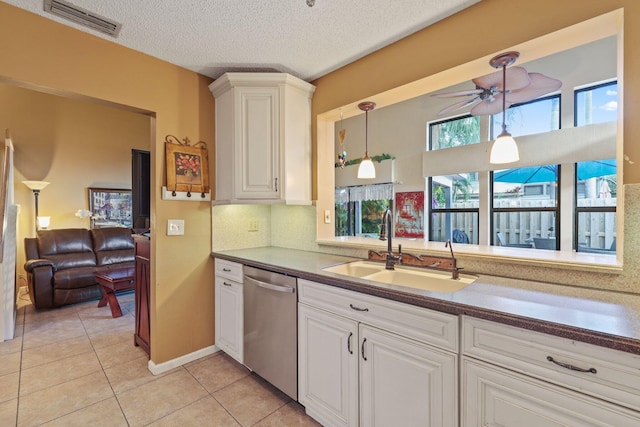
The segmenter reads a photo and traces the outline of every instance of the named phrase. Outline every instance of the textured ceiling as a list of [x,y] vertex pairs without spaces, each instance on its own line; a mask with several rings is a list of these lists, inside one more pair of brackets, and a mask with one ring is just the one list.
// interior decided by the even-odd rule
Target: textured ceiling
[[248,70],[273,70],[290,73],[308,81],[315,79],[474,4],[481,0],[316,0],[314,7],[308,7],[304,0],[66,0],[123,25],[117,39],[43,12],[43,0],[2,0],[5,2],[133,49],[217,79],[225,71]]

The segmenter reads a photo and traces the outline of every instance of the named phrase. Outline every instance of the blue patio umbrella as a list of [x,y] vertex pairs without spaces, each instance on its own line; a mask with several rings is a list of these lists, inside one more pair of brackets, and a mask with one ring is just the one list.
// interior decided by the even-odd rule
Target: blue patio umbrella
[[[530,183],[551,182],[556,180],[557,172],[557,165],[546,165],[542,166],[536,166],[502,170],[494,173],[494,182],[513,183],[525,184]],[[606,160],[592,161],[582,162],[578,164],[578,182],[590,178],[616,174],[616,159],[608,159]]]

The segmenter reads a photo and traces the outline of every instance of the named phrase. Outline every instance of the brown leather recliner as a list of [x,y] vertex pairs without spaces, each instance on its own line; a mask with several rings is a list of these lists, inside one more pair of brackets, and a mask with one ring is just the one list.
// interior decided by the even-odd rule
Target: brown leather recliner
[[101,297],[101,290],[95,280],[94,273],[102,270],[130,267],[134,267],[134,244],[130,228],[115,228],[39,230],[36,238],[25,238],[26,263],[24,267],[26,271],[30,297],[36,309],[56,307]]

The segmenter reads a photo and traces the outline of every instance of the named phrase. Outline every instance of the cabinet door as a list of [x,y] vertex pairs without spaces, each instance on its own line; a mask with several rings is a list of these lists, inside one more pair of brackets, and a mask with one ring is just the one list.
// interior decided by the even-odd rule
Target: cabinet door
[[453,354],[361,324],[360,331],[360,418],[362,426],[457,426],[457,356]]
[[243,292],[241,284],[219,276],[215,276],[215,340],[216,346],[241,363],[243,363]]
[[236,106],[239,110],[236,115],[236,153],[235,158],[238,163],[235,168],[236,198],[241,199],[280,199],[280,121],[279,88],[265,88],[243,87],[237,89],[237,101]]
[[298,346],[299,390],[298,394],[300,403],[305,406],[308,414],[324,425],[339,426],[358,426],[358,380],[357,325],[355,321],[308,306],[304,304],[298,304]]
[[576,427],[595,426],[628,427],[640,425],[640,413],[633,411],[539,380],[501,368],[464,357],[462,365],[462,426],[545,427],[571,426]]

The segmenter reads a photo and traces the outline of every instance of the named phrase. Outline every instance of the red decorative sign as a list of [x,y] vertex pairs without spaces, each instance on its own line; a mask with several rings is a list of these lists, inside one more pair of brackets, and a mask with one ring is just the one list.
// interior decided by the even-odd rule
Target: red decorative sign
[[406,238],[424,238],[424,192],[400,192],[395,195],[396,210],[395,237]]

